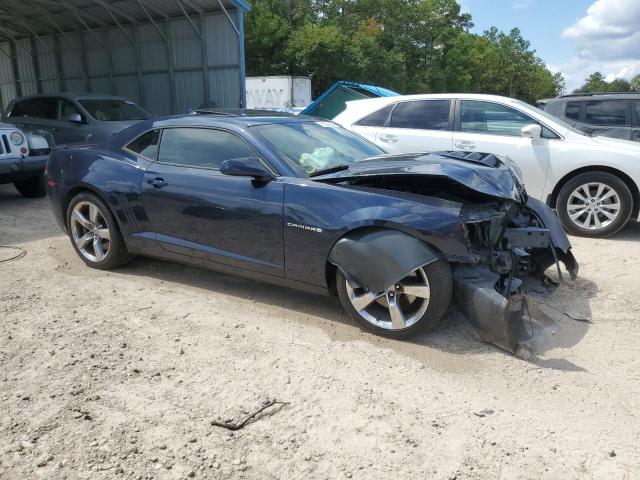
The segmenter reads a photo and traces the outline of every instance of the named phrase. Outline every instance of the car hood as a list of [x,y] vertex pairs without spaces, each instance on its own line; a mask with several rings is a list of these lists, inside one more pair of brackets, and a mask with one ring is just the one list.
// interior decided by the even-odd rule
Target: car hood
[[472,190],[489,196],[521,202],[527,201],[523,197],[524,193],[517,179],[517,174],[510,169],[505,162],[491,154],[475,152],[471,153],[461,152],[438,152],[432,153],[393,155],[383,155],[349,165],[348,170],[325,174],[313,178],[312,180],[329,183],[335,183],[363,178],[378,177],[408,176],[429,178],[438,177],[444,177],[461,184]]
[[588,137],[592,140],[591,141],[599,145],[610,147],[618,149],[622,149],[627,150],[640,154],[640,143],[629,140],[618,139],[609,137],[601,136]]

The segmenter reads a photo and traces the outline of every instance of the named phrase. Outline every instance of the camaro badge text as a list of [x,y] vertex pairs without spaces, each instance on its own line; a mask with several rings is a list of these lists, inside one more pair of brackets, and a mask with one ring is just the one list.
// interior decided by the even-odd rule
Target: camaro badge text
[[304,225],[297,224],[289,222],[287,222],[287,227],[296,228],[298,229],[310,231],[318,233],[322,233],[323,229],[322,228]]

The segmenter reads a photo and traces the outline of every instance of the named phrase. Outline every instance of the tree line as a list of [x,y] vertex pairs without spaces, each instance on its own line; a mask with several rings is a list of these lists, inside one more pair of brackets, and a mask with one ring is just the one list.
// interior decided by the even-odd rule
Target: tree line
[[252,10],[246,16],[245,39],[247,74],[251,76],[274,75],[311,75],[314,94],[320,93],[337,80],[349,80],[386,87],[405,94],[451,92],[489,93],[519,98],[531,103],[539,99],[559,95],[564,91],[564,80],[560,73],[552,74],[517,28],[507,32],[492,28],[482,34],[470,33],[473,26],[471,14],[463,12],[456,0],[252,0]]
[[604,75],[600,72],[593,72],[585,81],[584,85],[574,91],[574,93],[589,93],[634,92],[640,92],[640,75],[637,75],[629,81],[621,78],[617,78],[609,82],[607,82]]

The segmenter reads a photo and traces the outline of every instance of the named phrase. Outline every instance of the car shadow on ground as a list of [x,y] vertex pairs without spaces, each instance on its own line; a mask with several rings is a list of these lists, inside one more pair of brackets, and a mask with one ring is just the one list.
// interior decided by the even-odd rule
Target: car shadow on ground
[[[154,259],[139,258],[117,271],[126,274],[144,276],[228,295],[237,298],[275,306],[302,314],[294,317],[295,321],[322,328],[333,342],[364,341],[377,346],[390,349],[431,367],[453,370],[464,369],[465,357],[473,355],[489,355],[497,351],[509,355],[493,345],[481,341],[473,329],[455,307],[448,312],[444,327],[437,331],[418,335],[409,340],[401,341],[381,337],[363,330],[343,310],[336,299],[307,293],[203,269]],[[587,332],[590,323],[581,320],[591,317],[589,300],[597,290],[594,283],[584,279],[560,285],[555,292],[536,293],[534,300],[545,305],[544,310],[557,332],[538,345],[536,350],[544,357],[535,359],[531,362],[540,367],[569,371],[580,371],[585,370],[563,358],[549,358],[544,354],[550,349],[569,349],[580,341]]]
[[630,221],[624,228],[614,235],[606,240],[623,241],[640,241],[640,222]]

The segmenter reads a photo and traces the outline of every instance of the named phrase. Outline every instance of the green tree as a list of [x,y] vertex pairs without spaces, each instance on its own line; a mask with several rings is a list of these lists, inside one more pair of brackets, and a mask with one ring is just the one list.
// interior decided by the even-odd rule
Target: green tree
[[640,75],[635,75],[630,82],[630,90],[636,92],[640,92]]
[[344,79],[377,84],[406,93],[445,92],[480,92],[514,96],[532,102],[543,97],[554,96],[564,89],[564,81],[560,74],[551,74],[517,28],[506,34],[493,27],[482,36],[468,32],[473,25],[471,15],[462,12],[457,0],[253,0],[253,10],[246,17],[246,52],[247,70],[250,75],[292,74],[312,76],[314,92],[318,93],[337,80]]
[[581,87],[575,90],[574,93],[589,93],[606,92],[608,89],[608,84],[605,79],[601,72],[594,72],[585,80],[585,84]]
[[607,84],[607,91],[612,92],[630,92],[631,88],[630,82],[624,79],[615,79]]

